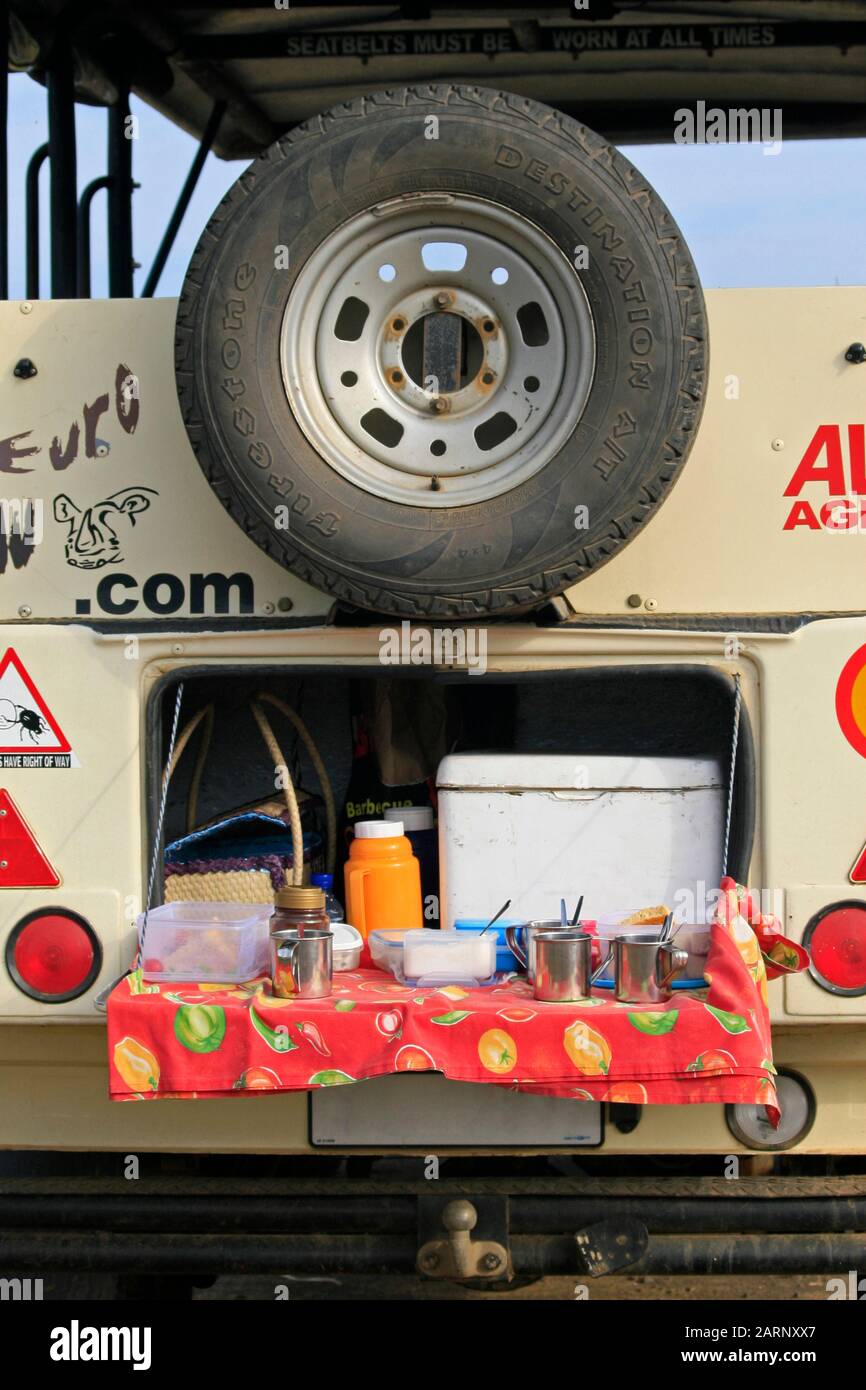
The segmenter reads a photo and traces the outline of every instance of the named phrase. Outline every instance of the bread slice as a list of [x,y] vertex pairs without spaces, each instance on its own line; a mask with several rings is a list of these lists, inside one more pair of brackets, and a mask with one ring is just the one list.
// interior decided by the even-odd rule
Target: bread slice
[[669,909],[665,905],[641,909],[625,918],[622,925],[626,926],[639,925],[663,925],[669,913]]

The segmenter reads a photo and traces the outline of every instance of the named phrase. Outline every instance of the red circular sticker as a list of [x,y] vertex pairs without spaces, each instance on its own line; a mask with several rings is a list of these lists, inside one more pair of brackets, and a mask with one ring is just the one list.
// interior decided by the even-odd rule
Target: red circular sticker
[[866,644],[855,652],[845,665],[838,680],[836,691],[836,711],[838,722],[848,742],[861,756],[866,757]]

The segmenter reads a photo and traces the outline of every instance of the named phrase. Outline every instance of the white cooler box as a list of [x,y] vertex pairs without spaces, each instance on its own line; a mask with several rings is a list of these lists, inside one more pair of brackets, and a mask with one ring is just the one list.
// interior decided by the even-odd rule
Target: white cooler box
[[[437,773],[442,927],[451,928],[455,920],[490,916],[509,897],[508,919],[558,919],[563,896],[573,914],[579,893],[585,895],[583,916],[591,918],[663,902],[673,909],[684,889],[695,894],[719,888],[726,790],[718,761],[712,759],[485,753],[448,755]],[[697,920],[707,919],[704,898],[696,900]]]

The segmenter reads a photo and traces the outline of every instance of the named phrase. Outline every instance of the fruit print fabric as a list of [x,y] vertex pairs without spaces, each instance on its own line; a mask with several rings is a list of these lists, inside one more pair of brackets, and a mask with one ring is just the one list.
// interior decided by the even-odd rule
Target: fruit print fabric
[[626,1098],[638,1104],[750,1103],[765,1105],[772,1120],[777,1118],[769,1018],[761,985],[767,987],[760,953],[748,952],[744,932],[718,920],[712,927],[706,975],[711,982],[707,991],[677,991],[667,1007],[615,1003],[609,989],[578,1005],[536,1002],[525,979],[510,978],[484,989],[406,987],[379,970],[363,968],[335,976],[333,995],[320,1001],[274,999],[268,979],[244,985],[142,984],[138,971],[116,985],[108,1004],[109,1090],[113,1100],[239,1096],[347,1084],[394,1072],[437,1070],[454,1080],[501,1085],[514,1090],[602,1101]]

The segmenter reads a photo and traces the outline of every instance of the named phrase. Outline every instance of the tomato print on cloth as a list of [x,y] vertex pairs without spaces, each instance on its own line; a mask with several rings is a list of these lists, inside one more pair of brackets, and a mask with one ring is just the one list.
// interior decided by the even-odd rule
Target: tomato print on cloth
[[778,1120],[764,965],[758,944],[732,890],[712,927],[704,991],[676,991],[668,1006],[615,1003],[610,990],[600,990],[585,1003],[553,1004],[536,1001],[525,979],[504,977],[490,988],[406,987],[379,970],[363,968],[335,975],[333,995],[322,1000],[286,1000],[273,997],[269,979],[243,985],[147,984],[137,970],[117,984],[108,1002],[109,1093],[114,1100],[221,1097],[349,1084],[393,1072],[437,1070],[453,1080],[500,1085],[518,1091],[643,1104],[748,1103],[765,1105],[774,1124]]

